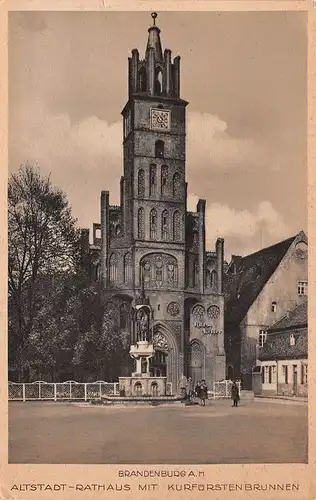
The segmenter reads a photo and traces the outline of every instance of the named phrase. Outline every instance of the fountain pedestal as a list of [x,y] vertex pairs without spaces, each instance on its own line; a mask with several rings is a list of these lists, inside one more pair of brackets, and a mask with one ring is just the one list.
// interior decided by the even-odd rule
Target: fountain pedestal
[[120,394],[123,394],[128,397],[151,397],[166,396],[166,384],[167,380],[166,377],[156,377],[150,376],[149,367],[149,359],[155,354],[154,346],[147,341],[139,341],[130,347],[130,356],[136,360],[136,371],[132,373],[132,377],[119,377],[119,386]]

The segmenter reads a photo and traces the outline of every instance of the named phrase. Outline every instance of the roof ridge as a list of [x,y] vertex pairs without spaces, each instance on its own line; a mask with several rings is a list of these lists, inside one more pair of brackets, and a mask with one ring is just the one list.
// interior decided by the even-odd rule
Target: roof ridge
[[242,259],[255,256],[255,255],[270,249],[274,248],[279,245],[283,244],[287,242],[293,242],[300,233],[299,233],[294,236],[287,238],[276,243],[267,247],[265,247],[252,253],[245,256],[242,256]]

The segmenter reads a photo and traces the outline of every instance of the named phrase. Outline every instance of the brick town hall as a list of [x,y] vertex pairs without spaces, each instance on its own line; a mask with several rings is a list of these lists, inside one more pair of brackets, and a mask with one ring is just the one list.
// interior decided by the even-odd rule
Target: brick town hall
[[205,379],[210,388],[215,380],[225,380],[223,271],[224,239],[218,239],[213,250],[205,249],[205,200],[199,200],[195,212],[187,212],[187,187],[185,175],[186,123],[186,108],[189,103],[180,97],[180,56],[173,58],[170,49],[162,51],[160,32],[153,13],[153,24],[148,30],[148,40],[144,59],[140,58],[138,50],[134,49],[128,61],[128,100],[123,110],[123,135],[124,173],[120,181],[120,206],[111,206],[109,191],[101,191],[101,222],[93,225],[93,243],[89,245],[89,230],[84,229],[82,233],[83,243],[89,262],[90,272],[102,282],[111,299],[107,304],[106,313],[117,317],[122,332],[129,338],[131,329],[130,320],[131,309],[142,288],[153,310],[153,336],[156,353],[150,363],[151,374],[155,376],[167,376],[175,391],[182,374],[192,376],[194,380]]

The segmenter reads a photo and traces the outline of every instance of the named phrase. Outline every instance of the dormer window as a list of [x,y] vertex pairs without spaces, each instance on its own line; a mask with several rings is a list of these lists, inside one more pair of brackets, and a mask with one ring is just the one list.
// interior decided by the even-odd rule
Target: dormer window
[[292,334],[290,336],[290,346],[295,346],[296,342],[295,336],[296,335]]

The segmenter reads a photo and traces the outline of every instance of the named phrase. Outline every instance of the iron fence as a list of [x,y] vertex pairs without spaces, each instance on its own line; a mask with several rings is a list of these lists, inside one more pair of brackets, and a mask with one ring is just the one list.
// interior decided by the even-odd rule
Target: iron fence
[[[53,401],[72,400],[82,400],[87,401],[108,396],[119,396],[119,382],[111,382],[101,381],[82,383],[83,382],[70,381],[58,383],[54,383],[42,381],[37,381],[30,383],[23,383],[9,382],[8,387],[8,399],[12,401],[30,401],[49,400]],[[213,389],[209,391],[209,396],[214,399],[229,398],[231,395],[232,381],[228,380],[214,382]],[[171,382],[167,382],[166,393],[169,396],[173,395]],[[241,390],[241,383],[237,382],[238,389]]]
[[[222,381],[218,381],[213,383],[213,390],[208,392],[213,399],[231,398],[231,391],[233,383],[231,380],[224,380]],[[237,384],[239,392],[240,394],[241,386],[241,382],[237,381],[236,385]]]
[[101,398],[105,396],[114,396],[119,395],[119,386],[118,382],[112,382],[98,381],[91,383],[82,383],[74,381],[70,381],[59,383],[53,383],[42,381],[37,381],[30,383],[21,383],[9,382],[8,387],[8,399],[17,401],[44,400],[51,400],[55,401],[59,400],[84,400],[84,401]]

